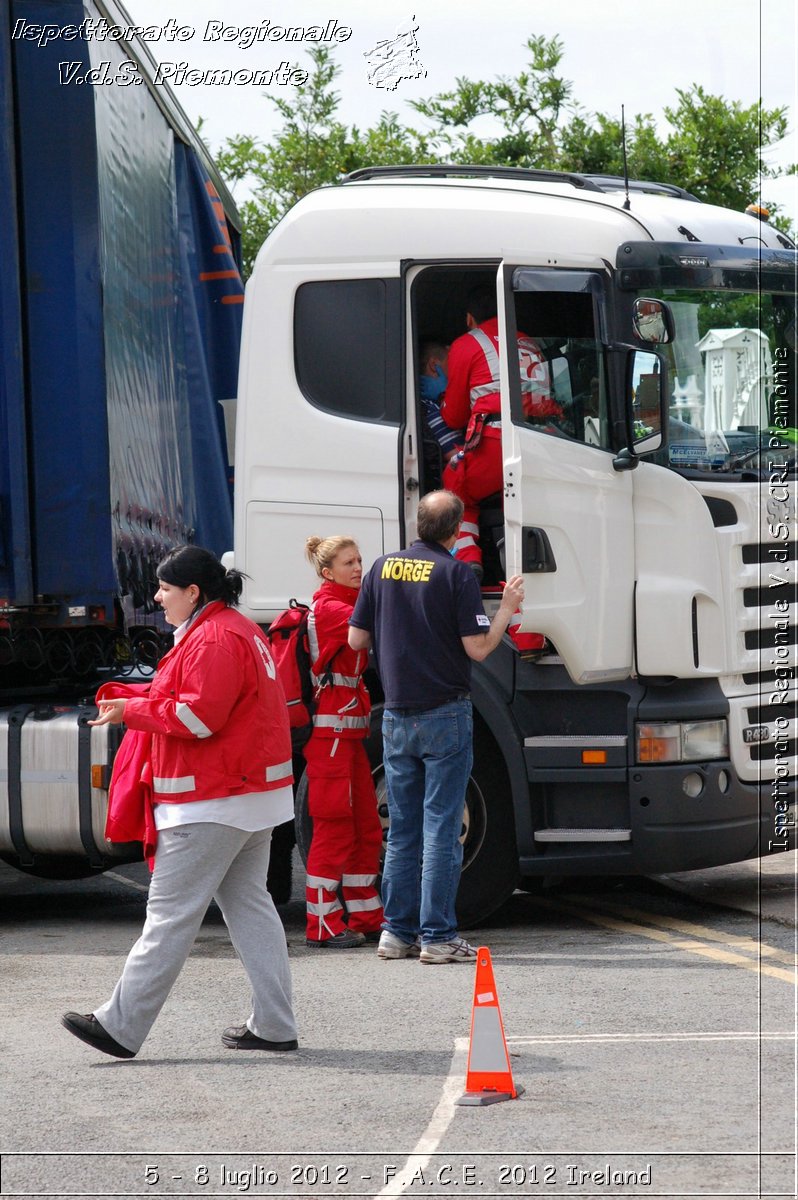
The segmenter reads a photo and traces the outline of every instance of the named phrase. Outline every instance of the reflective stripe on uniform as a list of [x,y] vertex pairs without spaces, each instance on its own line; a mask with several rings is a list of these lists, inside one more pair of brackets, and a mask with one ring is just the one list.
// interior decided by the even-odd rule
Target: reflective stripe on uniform
[[460,527],[461,532],[476,534],[480,533],[478,524],[464,520],[461,522]]
[[[477,401],[487,396],[496,394],[500,387],[500,361],[496,347],[491,338],[481,330],[470,330],[470,335],[477,340],[485,355],[491,378],[489,383],[477,385],[469,389],[469,394],[472,408]],[[520,379],[521,394],[530,394],[534,391],[546,391],[545,385],[538,380],[534,381],[522,373]]]
[[500,375],[500,362],[498,353],[495,345],[492,339],[481,329],[470,330],[470,335],[478,342],[485,355],[492,379],[498,382]]
[[476,545],[475,538],[470,534],[466,536],[458,538],[455,544],[455,550],[459,551],[467,547],[474,546]]
[[290,759],[281,763],[267,766],[266,771],[266,782],[273,782],[291,775],[292,771],[292,760]]
[[337,889],[339,881],[335,879],[307,875],[306,880],[306,887],[321,888],[333,892]]
[[325,727],[339,729],[364,729],[369,728],[370,722],[369,717],[365,716],[349,717],[345,717],[332,714],[316,714],[314,717],[314,727]]
[[212,732],[192,710],[189,705],[183,702],[178,702],[175,711],[177,717],[184,725],[188,730],[198,738],[206,738],[212,736]]
[[308,899],[306,902],[307,912],[315,916],[322,917],[342,908],[341,904],[337,897],[329,902],[320,902],[316,903]]
[[184,777],[166,778],[153,777],[153,788],[156,793],[177,794],[196,790],[195,778],[193,775]]
[[332,685],[351,688],[357,688],[359,684],[360,680],[358,676],[348,676],[336,673],[328,673],[326,672],[321,675],[316,675],[311,670],[311,679],[315,687]]
[[375,894],[374,896],[364,899],[352,899],[346,896],[346,906],[349,913],[371,911],[382,908],[382,902],[379,896]]
[[492,382],[484,385],[477,385],[470,389],[470,396],[472,403],[478,399],[483,398],[484,396],[497,394],[498,381],[495,383]]
[[341,881],[343,886],[348,887],[369,887],[374,885],[376,881],[376,875],[372,874],[368,875],[356,875],[344,874]]

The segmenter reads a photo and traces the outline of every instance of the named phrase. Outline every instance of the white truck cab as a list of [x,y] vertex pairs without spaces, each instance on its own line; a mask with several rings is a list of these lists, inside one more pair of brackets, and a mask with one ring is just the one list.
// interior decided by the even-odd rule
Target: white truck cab
[[[265,241],[247,287],[236,430],[235,565],[248,575],[244,603],[252,619],[265,624],[294,597],[307,601],[315,584],[302,552],[308,534],[351,533],[366,561],[412,543],[419,497],[441,483],[438,465],[424,450],[418,375],[418,346],[430,336],[447,343],[465,331],[465,295],[487,281],[497,289],[502,364],[516,361],[516,330],[542,347],[556,416],[540,422],[525,415],[517,370],[502,371],[503,494],[485,507],[485,605],[502,578],[522,572],[526,587],[522,629],[545,634],[548,652],[531,661],[508,640],[473,674],[477,758],[466,804],[464,868],[459,903],[462,920],[487,915],[521,879],[571,874],[651,873],[721,864],[792,846],[796,731],[795,680],[780,649],[795,643],[795,247],[766,221],[707,205],[670,186],[520,169],[398,167],[363,170],[301,199]],[[371,747],[379,775],[379,730]]]

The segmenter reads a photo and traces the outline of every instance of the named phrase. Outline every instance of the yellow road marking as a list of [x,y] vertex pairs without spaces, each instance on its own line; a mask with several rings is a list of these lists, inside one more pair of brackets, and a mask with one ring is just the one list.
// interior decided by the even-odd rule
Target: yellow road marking
[[[680,940],[668,931],[650,928],[628,920],[621,920],[572,905],[536,897],[533,902],[542,907],[567,913],[587,922],[622,933],[633,933],[669,945],[673,948],[745,969],[794,984],[798,984],[798,973],[754,961],[739,954],[714,948],[693,940]],[[645,913],[645,919],[650,920],[649,916]]]
[[[739,935],[727,934],[694,923],[671,918],[667,918],[651,913],[644,912],[615,902],[602,899],[602,907],[618,915],[640,920],[658,927],[692,935],[733,946],[740,950],[748,951],[762,957],[772,958],[795,968],[796,964],[795,955],[770,946],[757,940]],[[567,898],[575,902],[584,902],[584,898],[573,894]]]

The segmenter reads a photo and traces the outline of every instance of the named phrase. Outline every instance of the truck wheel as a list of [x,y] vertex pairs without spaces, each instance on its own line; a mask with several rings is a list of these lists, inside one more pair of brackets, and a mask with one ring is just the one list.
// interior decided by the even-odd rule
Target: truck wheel
[[[462,928],[470,928],[484,922],[514,891],[518,881],[518,863],[509,780],[502,758],[493,740],[479,719],[475,718],[474,767],[467,787],[461,835],[464,850],[461,880],[457,898],[457,919]],[[373,726],[367,744],[377,796],[378,811],[383,829],[383,844],[387,839],[389,820],[382,757],[382,738],[379,724]],[[312,838],[313,823],[308,811],[307,777],[304,773],[296,789],[295,806],[296,837],[302,860],[306,862]]]
[[518,859],[509,777],[499,749],[487,729],[475,714],[474,737],[474,765],[466,793],[466,815],[463,868],[457,899],[457,919],[463,928],[472,928],[485,922],[515,890],[519,878]]

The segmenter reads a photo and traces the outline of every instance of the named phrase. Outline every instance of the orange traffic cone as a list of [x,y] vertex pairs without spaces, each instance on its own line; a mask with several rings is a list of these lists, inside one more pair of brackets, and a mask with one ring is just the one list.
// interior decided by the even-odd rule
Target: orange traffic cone
[[523,1086],[516,1087],[513,1082],[503,1024],[495,984],[490,952],[485,946],[477,950],[477,962],[465,1091],[456,1104],[482,1106],[518,1097],[524,1090]]

